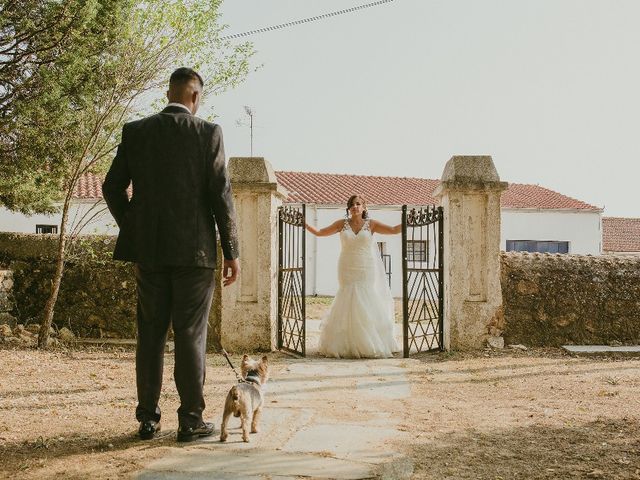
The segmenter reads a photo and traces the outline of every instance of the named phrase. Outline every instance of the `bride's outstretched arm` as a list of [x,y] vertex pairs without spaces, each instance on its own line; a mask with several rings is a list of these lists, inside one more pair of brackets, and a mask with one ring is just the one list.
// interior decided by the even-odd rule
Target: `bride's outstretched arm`
[[342,228],[344,224],[344,220],[339,220],[324,228],[318,229],[305,223],[305,228],[311,233],[317,236],[329,236],[339,232]]
[[396,234],[400,233],[402,228],[402,223],[395,226],[389,226],[378,221],[374,220],[370,220],[370,229],[372,233],[387,234]]

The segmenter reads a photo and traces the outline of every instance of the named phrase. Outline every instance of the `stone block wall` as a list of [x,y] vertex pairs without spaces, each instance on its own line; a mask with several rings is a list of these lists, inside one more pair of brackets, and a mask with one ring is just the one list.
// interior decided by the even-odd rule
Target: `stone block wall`
[[538,254],[503,252],[501,256],[501,282],[505,322],[503,335],[506,343],[533,346],[558,346],[566,344],[587,344],[624,345],[640,343],[640,257]]
[[[57,328],[68,327],[78,336],[100,338],[135,338],[136,288],[132,265],[111,260],[115,237],[95,236],[81,237],[70,252],[55,310],[54,323]],[[43,309],[49,294],[50,282],[53,276],[57,235],[46,235],[0,233],[0,269],[12,271],[13,296],[11,308],[8,312],[18,324],[28,325],[40,322]],[[0,301],[4,296],[0,292]]]
[[16,326],[16,321],[11,312],[15,309],[15,304],[13,296],[13,272],[10,270],[4,270],[0,269],[0,324],[4,324],[8,325],[12,328]]

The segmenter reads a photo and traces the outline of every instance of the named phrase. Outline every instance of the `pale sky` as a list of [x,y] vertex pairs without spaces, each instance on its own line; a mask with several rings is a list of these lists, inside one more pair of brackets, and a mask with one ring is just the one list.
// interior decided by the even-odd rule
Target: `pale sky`
[[[255,110],[254,155],[266,157],[276,170],[440,178],[445,162],[453,155],[491,154],[502,181],[538,184],[605,209],[604,215],[640,217],[638,178],[640,170],[640,0],[396,0],[390,3],[332,18],[248,37],[257,51],[252,63],[263,66],[236,89],[209,100],[224,131],[227,157],[250,155],[249,128],[236,126],[237,119],[245,121],[244,104]],[[230,35],[365,4],[373,0],[226,0],[221,10]]]

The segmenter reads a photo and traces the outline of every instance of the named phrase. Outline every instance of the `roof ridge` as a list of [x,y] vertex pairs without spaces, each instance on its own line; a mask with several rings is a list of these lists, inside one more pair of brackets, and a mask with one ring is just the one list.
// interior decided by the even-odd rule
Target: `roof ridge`
[[382,175],[351,174],[349,173],[338,173],[316,172],[299,171],[281,170],[275,170],[275,173],[290,174],[317,175],[345,176],[350,177],[378,178],[391,179],[411,179],[423,181],[426,180],[431,181],[435,181],[440,182],[440,179],[436,179],[421,177],[394,176]]

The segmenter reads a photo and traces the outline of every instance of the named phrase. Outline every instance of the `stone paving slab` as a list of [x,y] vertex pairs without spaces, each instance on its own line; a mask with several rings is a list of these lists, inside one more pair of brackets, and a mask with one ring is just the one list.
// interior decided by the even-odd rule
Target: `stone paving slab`
[[580,355],[601,354],[624,354],[636,356],[640,356],[640,346],[619,346],[597,345],[563,345],[562,348],[571,353]]
[[[239,419],[231,418],[229,425],[229,439],[223,443],[219,441],[219,434],[185,446],[171,449],[168,455],[150,464],[137,478],[146,480],[153,479],[179,480],[189,478],[214,478],[224,480],[287,480],[302,477],[312,479],[409,479],[413,471],[411,460],[396,452],[389,450],[388,441],[401,438],[406,434],[398,428],[401,420],[394,412],[402,411],[402,399],[410,395],[410,386],[404,367],[406,359],[359,360],[341,360],[318,358],[296,359],[267,384],[266,403],[258,434],[252,434],[250,443],[242,443]],[[342,412],[347,396],[351,406]],[[220,417],[215,425],[218,432]]]
[[339,479],[343,480],[370,478],[373,474],[371,466],[354,462],[324,456],[271,450],[255,449],[246,452],[216,450],[179,452],[180,454],[167,457],[153,463],[150,470],[140,475],[139,479],[162,478],[151,475],[156,473],[170,474],[172,479],[194,478],[194,475],[206,473],[210,476],[201,478],[219,478],[225,480],[263,479],[267,476],[285,476]]
[[366,393],[379,397],[384,397],[390,399],[400,399],[409,397],[411,392],[410,384],[404,374],[404,368],[385,366],[374,370],[375,376],[366,378],[358,378],[356,381],[356,388]]
[[394,429],[359,425],[337,424],[314,424],[296,433],[283,447],[283,451],[316,453],[329,452],[338,458],[363,460],[368,462],[377,463],[390,456],[387,452],[382,452],[383,440],[393,438],[402,433]]

